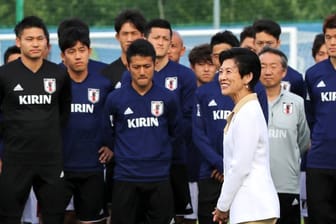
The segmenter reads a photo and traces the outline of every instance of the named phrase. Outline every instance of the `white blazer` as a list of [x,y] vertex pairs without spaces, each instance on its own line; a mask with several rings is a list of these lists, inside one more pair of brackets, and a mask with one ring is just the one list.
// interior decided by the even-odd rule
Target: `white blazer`
[[224,163],[224,182],[222,186],[221,193],[217,203],[217,208],[222,211],[226,211],[230,210],[230,224],[274,218],[278,218],[280,214],[279,203],[278,197],[271,176],[270,170],[269,147],[267,125],[260,106],[255,94],[250,94],[237,103],[233,111],[231,121],[229,117],[227,127],[225,128],[224,139],[223,159]]

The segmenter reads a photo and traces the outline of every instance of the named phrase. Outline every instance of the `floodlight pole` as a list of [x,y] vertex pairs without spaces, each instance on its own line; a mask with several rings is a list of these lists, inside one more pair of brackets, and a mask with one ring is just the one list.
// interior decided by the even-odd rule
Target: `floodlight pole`
[[220,0],[213,0],[213,28],[215,29],[219,29],[220,27]]
[[24,15],[24,0],[16,0],[16,23],[17,23],[23,19]]

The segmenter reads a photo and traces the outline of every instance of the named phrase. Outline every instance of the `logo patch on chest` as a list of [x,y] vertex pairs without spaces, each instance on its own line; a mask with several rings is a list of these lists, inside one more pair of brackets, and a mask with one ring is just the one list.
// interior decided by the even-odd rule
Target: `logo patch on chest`
[[88,89],[88,98],[89,102],[94,103],[95,103],[99,102],[100,96],[100,91],[99,89],[89,88]]
[[164,110],[164,106],[163,101],[151,101],[151,111],[152,115],[156,116],[157,117],[162,115]]
[[171,91],[175,91],[173,90],[177,89],[178,83],[178,78],[176,77],[167,77],[165,80],[165,87]]
[[288,114],[289,115],[293,113],[293,103],[289,103],[283,102],[283,112],[284,114]]
[[54,93],[56,90],[56,79],[52,78],[45,78],[43,79],[44,83],[44,88],[45,92],[49,93],[50,94]]

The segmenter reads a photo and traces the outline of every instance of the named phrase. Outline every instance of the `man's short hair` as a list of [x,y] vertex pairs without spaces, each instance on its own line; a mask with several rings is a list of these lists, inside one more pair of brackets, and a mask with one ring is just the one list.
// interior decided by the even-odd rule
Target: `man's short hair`
[[170,32],[170,37],[172,37],[173,32],[171,26],[171,25],[168,20],[162,19],[154,19],[150,21],[146,25],[144,34],[146,38],[147,37],[148,37],[150,33],[152,28],[159,28],[168,29]]
[[90,32],[88,24],[86,23],[82,20],[78,18],[70,18],[62,21],[59,25],[57,31],[58,38],[60,38],[60,37],[67,28],[74,27],[82,29],[82,31],[87,33],[88,36]]
[[20,38],[22,34],[23,31],[28,28],[38,28],[42,29],[47,40],[48,45],[50,43],[50,39],[48,30],[42,19],[36,16],[28,16],[26,17],[18,23],[16,25],[14,29],[14,30],[16,37]]
[[8,47],[5,52],[4,55],[4,63],[7,63],[8,61],[8,57],[9,59],[10,55],[15,54],[19,54],[21,53],[20,48],[15,45]]
[[66,49],[70,48],[76,45],[77,42],[79,42],[90,48],[90,39],[88,33],[84,30],[79,27],[69,27],[62,31],[62,34],[58,40],[60,49],[64,53]]
[[312,57],[315,58],[315,57],[319,51],[322,45],[325,44],[325,38],[323,33],[319,34],[317,34],[314,39],[312,47]]
[[280,25],[276,22],[272,20],[266,19],[259,19],[261,20],[256,20],[253,24],[253,28],[255,32],[255,34],[262,32],[264,32],[274,37],[278,40],[279,40],[281,33],[281,29]]
[[226,30],[226,31],[216,33],[215,35],[211,37],[210,45],[212,50],[214,46],[220,44],[225,43],[231,46],[232,47],[239,47],[239,42],[236,36],[230,31]]
[[246,26],[248,27],[244,27],[244,28],[240,34],[240,45],[246,38],[250,37],[251,38],[255,38],[255,31],[253,27],[254,26]]
[[145,18],[140,11],[132,9],[129,9],[122,11],[120,14],[115,17],[114,22],[114,27],[116,32],[119,33],[122,27],[125,23],[130,23],[134,25],[137,30],[141,33],[144,33],[145,26],[146,24],[146,20]]
[[276,55],[278,55],[280,58],[281,62],[280,62],[282,67],[285,69],[287,69],[288,65],[288,61],[287,57],[281,50],[273,48],[267,46],[263,48],[258,54],[259,56],[266,53],[270,53]]
[[138,39],[134,41],[133,41],[131,45],[128,48],[126,54],[126,56],[128,64],[130,64],[131,60],[132,57],[136,56],[151,57],[153,62],[154,63],[156,59],[156,53],[154,48],[152,44],[148,41],[144,39]]
[[195,46],[190,52],[188,56],[190,64],[193,66],[197,63],[201,63],[208,62],[212,63],[212,60],[211,55],[212,51],[210,45],[208,44],[200,44],[202,45]]
[[323,33],[325,34],[327,28],[332,29],[336,28],[336,14],[332,14],[332,15],[327,16],[324,21],[323,26]]

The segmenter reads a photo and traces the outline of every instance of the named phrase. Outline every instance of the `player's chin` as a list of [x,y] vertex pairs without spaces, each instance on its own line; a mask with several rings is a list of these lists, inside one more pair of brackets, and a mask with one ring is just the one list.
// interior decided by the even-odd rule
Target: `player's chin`
[[329,51],[328,53],[330,57],[336,57],[336,50],[332,50],[334,51]]
[[39,59],[43,56],[42,55],[41,53],[32,53],[34,54],[30,54],[29,57],[29,58],[34,59]]
[[203,75],[202,77],[202,81],[205,83],[212,81],[213,78],[209,75]]
[[143,77],[144,78],[139,78],[137,79],[137,83],[142,86],[145,85],[149,85],[147,84],[151,81],[147,78]]

